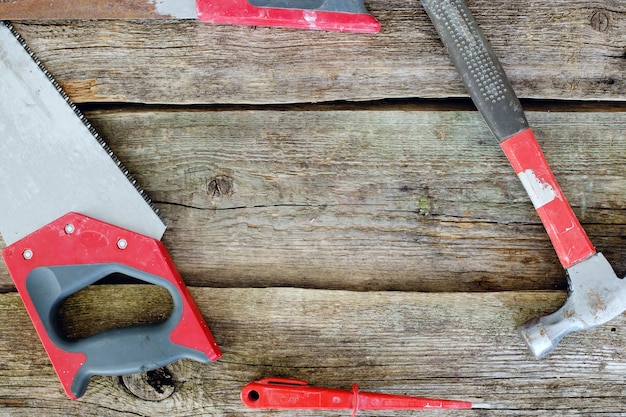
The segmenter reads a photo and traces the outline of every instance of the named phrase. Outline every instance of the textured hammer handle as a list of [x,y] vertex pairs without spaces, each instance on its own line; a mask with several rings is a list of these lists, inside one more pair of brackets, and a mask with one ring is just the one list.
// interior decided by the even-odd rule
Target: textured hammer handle
[[463,0],[422,0],[422,4],[437,30],[453,61],[473,101],[497,139],[502,141],[517,133],[529,127],[522,108],[505,73],[498,60]]
[[563,267],[568,268],[586,259],[595,254],[595,250],[560,188],[529,126],[519,101],[502,67],[463,0],[422,0],[423,6],[431,19],[450,55],[473,101],[501,146],[525,188],[546,229]]

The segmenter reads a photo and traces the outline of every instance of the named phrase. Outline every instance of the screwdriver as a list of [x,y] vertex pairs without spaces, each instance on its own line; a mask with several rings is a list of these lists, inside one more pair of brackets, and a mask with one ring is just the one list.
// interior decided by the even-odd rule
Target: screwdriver
[[352,386],[352,390],[343,390],[310,386],[306,381],[294,379],[276,378],[265,378],[250,383],[244,386],[241,392],[241,400],[248,408],[265,409],[295,409],[326,410],[351,409],[354,417],[359,410],[399,410],[432,409],[457,409],[488,408],[487,404],[473,404],[467,401],[463,401],[394,395],[369,392],[361,392],[356,384]]

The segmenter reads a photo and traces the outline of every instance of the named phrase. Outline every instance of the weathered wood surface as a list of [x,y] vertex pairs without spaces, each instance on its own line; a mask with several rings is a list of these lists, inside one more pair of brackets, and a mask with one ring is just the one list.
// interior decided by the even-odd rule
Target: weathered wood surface
[[[254,415],[258,416],[349,415],[349,412],[270,412],[248,411],[240,403],[238,394],[244,383],[270,375],[304,379],[316,385],[348,389],[356,381],[364,390],[471,400],[492,405],[492,410],[362,413],[366,415],[405,416],[520,416],[524,415],[595,416],[623,416],[624,376],[626,361],[623,355],[626,321],[623,317],[588,333],[567,337],[557,352],[541,361],[531,359],[515,332],[515,327],[531,317],[557,307],[563,300],[562,292],[448,293],[355,292],[293,289],[225,289],[205,288],[192,291],[224,352],[221,361],[205,365],[185,360],[167,367],[172,377],[161,379],[169,388],[161,401],[142,400],[129,393],[116,378],[94,377],[84,398],[76,402],[67,400],[32,329],[19,299],[15,294],[0,295],[0,348],[0,414],[29,417],[36,411],[48,416],[120,416],[124,415],[213,416]],[[94,289],[102,296],[116,301],[110,304],[118,317],[127,313],[126,304],[134,300],[138,294],[105,288]],[[77,316],[83,327],[98,324],[93,312]],[[80,297],[72,307],[78,314],[92,304],[81,305]]]
[[[565,277],[548,238],[522,186],[476,112],[432,112],[407,109],[403,110],[311,111],[95,111],[87,114],[96,127],[156,203],[169,227],[164,239],[183,277],[190,285],[227,287],[278,286],[359,290],[467,291],[565,288]],[[594,243],[608,257],[620,275],[626,272],[626,214],[623,209],[626,187],[623,151],[626,147],[626,113],[559,113],[533,112],[528,114],[566,194]],[[14,288],[5,272],[0,279],[3,289]]]
[[[572,415],[624,415],[623,316],[594,331],[568,337],[554,354],[540,361],[532,360],[513,329],[527,319],[556,309],[565,297],[565,277],[546,234],[515,175],[476,112],[465,101],[425,100],[467,96],[419,2],[370,0],[366,5],[384,26],[377,36],[209,25],[186,21],[87,21],[15,22],[16,29],[75,101],[83,104],[89,118],[155,202],[170,226],[164,239],[225,354],[222,360],[208,366],[182,360],[161,373],[128,377],[125,388],[117,378],[95,377],[82,401],[72,402],[65,397],[4,268],[0,272],[0,415],[23,416],[214,415],[348,415],[344,413],[261,413],[243,410],[237,395],[243,384],[266,375],[302,378],[319,385],[348,389],[356,381],[366,390],[467,399],[490,403],[493,409],[453,413],[466,416]],[[605,254],[621,277],[626,271],[625,171],[622,152],[626,149],[626,4],[615,0],[531,2],[469,0],[469,5],[494,47],[520,96],[535,110],[528,116],[562,187],[595,245]],[[68,335],[78,337],[104,327],[159,320],[168,313],[170,299],[145,287],[100,287],[71,298],[63,307]],[[445,415],[437,412],[369,413],[373,415]]]
[[[98,21],[16,24],[17,29],[77,102],[119,102],[195,104],[202,103],[289,103],[396,98],[467,96],[434,30],[418,1],[400,0],[370,0],[366,5],[382,24],[382,32],[376,35],[364,35],[209,25],[198,22],[166,21]],[[626,100],[626,3],[616,0],[568,0],[517,2],[502,0],[472,0],[469,5],[501,60],[520,96],[545,99]]]
[[[180,5],[178,10],[170,10],[166,11],[161,7],[162,2],[156,3],[150,0],[100,0],[96,2],[87,0],[55,0],[52,6],[47,0],[5,0],[0,2],[0,17],[5,20],[28,19],[85,19],[104,18],[108,19],[157,18],[163,19],[170,18],[190,18],[195,16],[194,2],[178,2]],[[173,17],[172,12],[178,12]]]

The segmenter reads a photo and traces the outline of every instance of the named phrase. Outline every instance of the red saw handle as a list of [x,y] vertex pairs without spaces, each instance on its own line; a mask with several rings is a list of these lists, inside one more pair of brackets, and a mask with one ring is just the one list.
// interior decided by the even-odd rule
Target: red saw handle
[[[3,250],[3,257],[43,345],[68,396],[73,399],[83,396],[91,375],[121,375],[157,369],[183,357],[203,362],[215,361],[221,356],[221,352],[164,246],[160,241],[75,213],[69,213]],[[57,315],[59,305],[67,297],[113,273],[118,273],[166,288],[174,301],[173,312],[164,323],[110,330],[77,341],[69,340],[60,333]]]

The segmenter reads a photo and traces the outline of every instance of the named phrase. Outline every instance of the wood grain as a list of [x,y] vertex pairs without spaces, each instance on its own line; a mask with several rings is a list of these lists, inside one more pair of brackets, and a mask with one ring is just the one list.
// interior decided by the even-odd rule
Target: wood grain
[[[374,111],[279,111],[267,110],[211,111],[97,111],[87,113],[93,124],[156,203],[169,227],[164,240],[185,280],[193,286],[243,287],[282,286],[330,289],[434,291],[475,291],[566,288],[565,276],[547,236],[527,196],[477,112],[426,112],[405,110]],[[622,152],[626,147],[626,113],[532,113],[528,116],[562,187],[595,245],[605,254],[621,277],[626,271],[626,214],[623,209],[626,186]],[[5,271],[0,280],[5,291],[13,288]]]
[[[79,102],[114,102],[192,104],[243,104],[307,103],[344,100],[357,101],[396,98],[433,98],[466,97],[465,92],[434,29],[418,3],[406,0],[370,0],[366,6],[384,25],[381,33],[374,35],[343,34],[308,31],[211,25],[186,21],[108,21],[16,22],[16,28],[60,83],[72,93],[72,100]],[[626,101],[625,68],[626,4],[615,0],[529,2],[519,3],[502,0],[475,0],[468,3],[501,60],[519,95],[524,98]]]
[[26,19],[86,19],[103,18],[108,19],[171,18],[171,16],[159,13],[155,3],[148,0],[100,0],[96,1],[80,0],[55,0],[53,4],[44,0],[2,0],[0,4],[0,16],[3,20]]
[[[316,385],[348,389],[355,382],[364,390],[489,402],[491,409],[453,412],[459,416],[624,416],[624,317],[597,329],[567,337],[553,354],[542,360],[532,360],[514,329],[526,320],[555,310],[565,300],[566,278],[526,194],[482,121],[467,100],[459,79],[420,4],[406,0],[366,0],[367,7],[384,25],[378,36],[212,25],[189,21],[141,20],[14,22],[17,30],[74,101],[81,103],[89,119],[151,197],[169,226],[164,240],[225,355],[218,363],[205,365],[183,360],[154,373],[115,378],[94,377],[83,400],[67,400],[3,265],[0,274],[0,415],[12,416],[268,416],[349,415],[341,412],[260,412],[243,409],[238,396],[243,384],[267,376],[302,378]],[[501,59],[519,96],[534,110],[528,116],[554,172],[593,243],[606,255],[620,277],[626,273],[626,186],[623,153],[626,148],[626,3],[614,0],[530,2],[469,0],[469,6]],[[153,286],[91,286],[62,303],[63,331],[72,339],[108,328],[162,320],[172,308],[169,296]],[[451,415],[430,411],[367,413],[374,416]]]
[[[475,112],[393,112],[311,111],[307,112],[237,111],[233,112],[154,113],[130,130],[123,143],[111,142],[123,160],[143,164],[130,167],[160,207],[170,226],[165,240],[184,274],[194,285],[245,286],[287,285],[320,288],[414,290],[431,291],[529,289],[562,287],[565,279],[545,232],[512,170]],[[626,193],[621,152],[624,146],[624,113],[607,114],[589,113],[553,114],[535,113],[529,114],[559,180],[595,244],[608,255],[618,271],[625,272],[623,197]],[[119,114],[116,127],[140,116]],[[600,155],[594,150],[596,137],[602,137],[605,151]],[[98,125],[107,135],[114,126]],[[226,182],[226,189],[213,186],[216,181]],[[150,158],[147,154],[151,148],[157,153]]]
[[[46,416],[197,415],[227,416],[240,415],[270,416],[348,415],[344,413],[245,411],[237,395],[245,383],[262,377],[278,376],[304,379],[315,385],[349,389],[352,383],[358,383],[364,390],[470,400],[491,404],[492,410],[453,412],[457,416],[621,415],[623,404],[623,373],[626,366],[622,347],[626,342],[624,317],[619,317],[610,324],[585,333],[568,336],[557,351],[543,360],[530,359],[514,328],[529,318],[552,310],[562,303],[564,294],[560,292],[444,293],[353,292],[291,289],[227,289],[203,288],[192,292],[224,352],[224,357],[214,364],[205,365],[184,360],[167,367],[175,392],[161,401],[142,400],[129,393],[116,378],[94,376],[83,399],[73,402],[66,399],[31,326],[19,299],[14,293],[0,296],[0,413],[15,416],[32,416],[33,409]],[[124,316],[125,305],[136,303],[141,297],[131,291],[117,301],[117,316]],[[445,415],[429,411],[368,413],[372,415]],[[104,287],[97,289],[101,300],[111,299],[118,290]],[[94,326],[89,316],[80,314],[82,326]],[[76,312],[86,306],[76,299]]]

